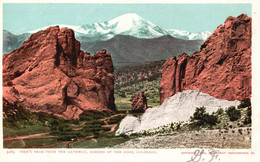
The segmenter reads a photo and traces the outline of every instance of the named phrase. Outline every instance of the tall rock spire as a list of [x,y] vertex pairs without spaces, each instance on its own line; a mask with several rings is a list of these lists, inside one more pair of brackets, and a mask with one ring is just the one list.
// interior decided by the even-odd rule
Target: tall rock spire
[[162,69],[162,75],[160,87],[160,101],[161,103],[167,98],[175,94],[175,93],[190,89],[199,89],[203,92],[220,99],[233,100],[242,100],[247,98],[251,98],[251,35],[251,18],[244,14],[236,17],[228,17],[224,24],[217,27],[217,28],[211,35],[201,46],[201,50],[194,53],[190,56],[183,54],[178,57],[173,57],[167,60]]
[[45,112],[59,116],[68,119],[77,119],[81,113],[87,110],[110,111],[115,111],[116,109],[114,102],[114,81],[113,66],[111,56],[106,50],[102,50],[93,56],[80,50],[80,43],[75,39],[73,30],[66,28],[61,28],[54,26],[38,32],[30,36],[23,44],[20,48],[9,54],[3,56],[3,97],[10,102],[14,102],[35,112]]

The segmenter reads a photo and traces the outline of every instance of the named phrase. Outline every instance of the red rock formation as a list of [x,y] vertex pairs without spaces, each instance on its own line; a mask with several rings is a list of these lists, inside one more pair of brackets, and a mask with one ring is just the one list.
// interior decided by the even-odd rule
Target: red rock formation
[[167,98],[178,92],[190,89],[199,89],[203,92],[220,99],[233,100],[242,100],[247,98],[251,98],[251,18],[243,14],[236,18],[232,17],[228,17],[224,25],[220,25],[206,41],[201,46],[201,50],[189,56],[186,54],[181,54],[178,58],[174,57],[171,58],[166,61],[162,69],[162,75],[160,89],[160,101],[161,103]]
[[55,26],[34,34],[18,49],[7,55],[3,55],[3,97],[8,101],[22,106],[36,112],[40,111],[52,114],[68,119],[77,119],[81,113],[87,110],[110,111],[116,110],[114,102],[114,81],[113,66],[111,56],[106,50],[102,50],[93,56],[80,50],[80,43],[75,39],[73,30],[65,28],[60,28]]
[[145,95],[144,92],[139,92],[141,93],[138,93],[135,97],[132,102],[132,111],[135,112],[143,112],[141,113],[145,112],[146,108],[147,110],[147,100]]

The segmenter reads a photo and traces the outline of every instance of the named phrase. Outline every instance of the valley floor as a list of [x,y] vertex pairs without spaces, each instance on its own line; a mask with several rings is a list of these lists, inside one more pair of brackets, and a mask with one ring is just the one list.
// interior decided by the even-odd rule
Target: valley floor
[[251,148],[251,127],[245,127],[241,128],[238,128],[226,130],[226,129],[209,130],[191,131],[187,131],[176,133],[176,132],[169,134],[149,136],[132,139],[124,143],[114,146],[114,148],[159,148],[163,149],[178,148],[215,148],[247,149]]
[[[4,144],[4,148],[96,148],[111,147],[115,145],[126,141],[129,138],[125,139],[124,137],[118,137],[114,135],[115,130],[118,125],[118,117],[123,116],[123,118],[126,114],[119,113],[121,114],[116,114],[97,120],[104,122],[103,128],[106,128],[105,131],[100,130],[98,137],[94,138],[94,135],[88,135],[71,140],[67,140],[61,141],[57,140],[58,137],[51,135],[51,131],[40,133],[34,133],[24,134],[16,137],[14,130],[20,133],[25,133],[22,129],[9,128],[5,128],[6,131],[4,131],[6,137],[3,140]],[[82,121],[77,124],[67,124],[72,128],[70,132],[72,133],[75,131],[82,131],[89,121]]]

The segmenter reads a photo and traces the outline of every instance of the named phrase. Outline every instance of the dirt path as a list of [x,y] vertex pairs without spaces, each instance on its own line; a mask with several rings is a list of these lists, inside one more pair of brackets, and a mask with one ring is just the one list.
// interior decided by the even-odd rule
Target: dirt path
[[69,124],[69,126],[76,127],[77,126],[81,126],[87,123],[87,121],[85,121],[79,124]]
[[[124,115],[128,115],[126,114],[117,114],[110,116],[103,119],[99,119],[98,121],[104,121],[109,120],[109,119],[114,117]],[[73,127],[80,126],[81,126],[87,123],[87,121],[85,121],[79,124],[68,124]],[[81,128],[75,128],[72,130],[80,130],[83,128],[79,127]]]
[[32,138],[50,138],[55,136],[45,136],[47,135],[51,132],[44,132],[46,133],[41,133],[29,135],[23,136],[14,137],[10,137],[4,138],[4,141],[17,140],[25,139]]
[[[56,143],[40,146],[33,146],[29,148],[54,148],[59,145],[67,145],[68,148],[73,148],[73,144],[74,144],[87,139],[92,138],[95,136],[93,135],[89,135],[91,136],[86,136],[73,141],[64,141]],[[41,133],[29,135],[16,137],[8,137],[3,139],[6,141],[15,140],[19,140],[33,138],[49,138],[54,137],[56,136],[47,135],[51,132],[44,132],[46,133]],[[110,133],[114,131],[118,124],[114,124],[108,125],[107,121],[112,118],[118,116],[127,115],[125,114],[116,114],[111,116],[110,116],[103,119],[99,119],[99,121],[104,121],[106,125],[103,125],[103,127],[110,127],[112,128],[108,131],[101,133],[102,134],[106,134]],[[81,126],[87,123],[86,121],[77,125],[75,124],[71,124],[71,126]],[[84,128],[80,127],[79,128],[75,128],[72,130],[80,130]]]
[[115,103],[127,103],[131,104],[133,103],[129,101],[125,101],[121,100],[119,101],[115,101]]
[[[89,138],[93,138],[95,136],[93,135],[89,136],[85,136],[87,137],[80,138],[76,141],[72,141],[67,144],[68,149],[69,148],[73,148],[73,144],[80,142]],[[112,128],[108,131],[101,133],[102,134],[107,134],[112,132],[115,131],[115,127],[116,128],[118,124],[113,124],[109,125],[105,125],[102,127],[110,127]]]
[[109,133],[115,131],[115,129],[117,126],[117,124],[113,124],[115,125],[112,125],[111,130],[108,132],[106,133]]
[[110,119],[111,118],[118,116],[126,115],[128,114],[116,114],[111,116],[110,116],[103,119],[98,120],[101,121],[105,121]]
[[[77,139],[79,140],[71,141],[64,141],[52,144],[45,145],[41,146],[34,146],[29,148],[54,148],[58,146],[59,145],[63,145],[63,144],[67,146],[67,148],[73,148],[73,144],[75,144],[84,140],[89,139],[94,137],[94,135],[89,135],[91,136],[87,136]],[[115,129],[117,126],[117,124],[112,124],[114,125],[104,125],[107,127],[111,127],[111,129],[109,131],[101,133],[104,134],[111,133],[111,132],[115,131]]]
[[[104,121],[106,126],[107,124],[108,126],[107,120],[108,120],[114,117],[118,116],[127,115],[125,114],[116,114],[111,116],[110,116],[103,119],[99,119],[98,121]],[[76,127],[77,126],[81,126],[87,123],[86,121],[84,122],[83,122],[77,125],[75,124],[70,124],[70,126]],[[78,131],[83,129],[83,127],[78,127],[80,128],[74,128],[71,130],[75,131]]]
[[113,124],[109,125],[105,125],[102,127],[111,127],[110,131],[104,132],[101,134],[105,134],[115,131],[115,129],[117,126],[117,124]]

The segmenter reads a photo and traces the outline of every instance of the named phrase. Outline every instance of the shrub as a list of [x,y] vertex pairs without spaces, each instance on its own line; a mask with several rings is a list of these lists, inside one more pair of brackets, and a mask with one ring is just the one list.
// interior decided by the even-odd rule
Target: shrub
[[252,112],[251,107],[250,105],[247,110],[247,112],[245,120],[244,119],[243,124],[248,125],[246,124],[251,124],[252,120],[251,122],[251,110]]
[[45,123],[47,121],[62,120],[62,119],[51,115],[46,113],[40,112],[32,112],[22,107],[15,104],[10,103],[4,99],[3,100],[3,108],[5,115],[4,119],[3,120],[3,124],[5,127],[16,128],[26,128],[27,126],[31,126],[35,125],[38,121],[46,126]]
[[125,93],[120,91],[119,96],[123,98],[126,98],[126,94]]
[[66,130],[67,126],[68,125],[65,125],[63,120],[61,119],[55,119],[50,122],[50,126],[49,126],[51,130],[51,133],[56,134],[60,134]]
[[88,111],[87,111],[81,114],[80,115],[79,117],[81,121],[87,120],[85,121],[87,121],[99,119],[103,119],[104,118],[113,115],[109,112],[101,111],[97,111],[92,110]]
[[226,112],[230,119],[230,121],[234,121],[238,120],[241,116],[241,112],[234,107],[235,106],[230,106],[226,111]]
[[203,119],[205,123],[206,123],[212,126],[212,125],[216,125],[216,124],[218,120],[219,119],[215,116],[213,115],[209,115],[208,113],[204,115],[204,119]]
[[203,106],[204,107],[196,108],[194,115],[193,113],[193,119],[198,120],[202,120],[204,117],[206,110],[207,109]]
[[88,135],[94,135],[95,138],[99,136],[99,133],[102,129],[101,128],[104,123],[99,121],[94,121],[90,123],[89,123],[84,127],[82,131]]
[[251,118],[251,110],[252,112],[251,107],[252,106],[248,107],[247,112],[247,116],[250,116]]
[[135,96],[133,95],[132,95],[129,100],[131,102],[132,102]]
[[110,131],[112,129],[109,127],[101,127],[101,130],[104,131]]
[[246,99],[242,101],[241,101],[239,105],[238,106],[239,110],[241,108],[245,108],[251,106],[251,102],[250,99]]
[[69,141],[73,139],[75,139],[73,140],[77,139],[81,137],[83,137],[86,135],[80,132],[75,132],[77,131],[74,132],[65,132],[59,135],[57,138],[58,141]]
[[216,113],[218,114],[216,115],[221,115],[225,112],[224,111],[222,108],[219,108]]
[[126,116],[124,115],[120,116],[117,116],[109,119],[107,123],[110,124],[117,124]]
[[191,121],[194,121],[192,122],[194,123],[190,124],[190,128],[192,128],[192,129],[203,125],[206,124],[211,125],[209,126],[215,125],[216,125],[216,124],[218,120],[217,116],[213,115],[215,114],[208,115],[210,114],[206,113],[206,108],[203,106],[204,107],[196,108],[195,112],[191,118],[190,116]]
[[242,129],[238,129],[238,132],[242,135],[243,134],[243,130]]
[[181,126],[181,123],[178,123],[176,127],[176,129],[178,132],[181,128],[180,124]]

